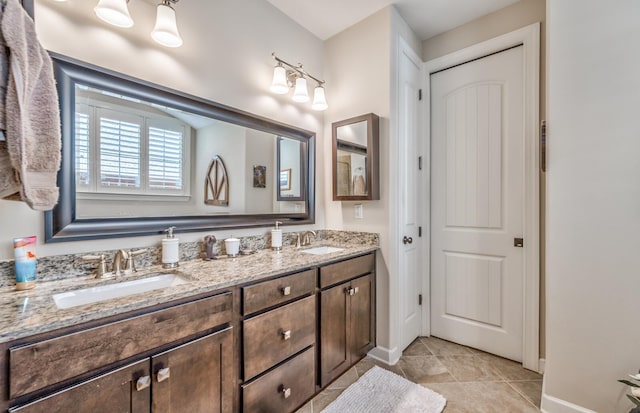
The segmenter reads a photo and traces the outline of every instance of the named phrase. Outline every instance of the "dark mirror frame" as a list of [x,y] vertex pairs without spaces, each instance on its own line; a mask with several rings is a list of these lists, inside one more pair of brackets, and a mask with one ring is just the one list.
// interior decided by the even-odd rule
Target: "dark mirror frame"
[[[62,133],[62,160],[58,178],[60,197],[57,206],[51,211],[45,213],[45,243],[162,234],[167,227],[176,226],[176,232],[210,231],[224,229],[261,227],[272,226],[275,220],[281,221],[283,225],[310,224],[315,223],[315,133],[264,118],[204,99],[137,79],[50,52],[53,62],[60,102]],[[83,219],[76,218],[76,208],[74,134],[75,87],[76,83],[94,87],[190,112],[203,116],[298,140],[306,144],[306,149],[302,154],[303,171],[304,185],[301,200],[305,200],[305,213],[175,216],[155,217]]]
[[[341,121],[332,123],[332,163],[333,185],[333,201],[349,201],[380,200],[379,185],[379,117],[372,113],[363,115]],[[362,122],[367,121],[366,173],[366,185],[367,195],[338,195],[337,153],[338,149],[337,128]],[[347,142],[346,146],[357,146]]]

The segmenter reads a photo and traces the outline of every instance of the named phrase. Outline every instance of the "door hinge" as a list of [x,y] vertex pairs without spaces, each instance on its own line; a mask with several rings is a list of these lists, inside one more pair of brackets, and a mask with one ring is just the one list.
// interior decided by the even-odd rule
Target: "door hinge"
[[421,307],[422,303],[422,294],[419,294],[418,299],[418,303]]
[[524,242],[523,238],[514,238],[514,247],[518,247],[523,248],[524,244]]
[[547,128],[546,121],[542,119],[540,130],[540,165],[542,172],[546,172],[546,148],[547,132]]
[[422,237],[422,228],[420,225],[418,228],[418,237]]
[[418,100],[421,101],[422,99],[422,89],[419,89],[418,92]]
[[422,163],[423,165],[422,158],[423,160],[422,156],[419,156],[418,159],[418,169],[421,170],[422,170]]

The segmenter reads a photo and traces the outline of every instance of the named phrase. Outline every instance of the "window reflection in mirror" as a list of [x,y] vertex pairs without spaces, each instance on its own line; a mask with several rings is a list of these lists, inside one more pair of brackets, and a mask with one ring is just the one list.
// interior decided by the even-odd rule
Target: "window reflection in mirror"
[[[75,90],[75,156],[76,212],[78,218],[106,218],[189,215],[264,214],[305,211],[303,176],[302,172],[305,143],[296,139],[284,137],[161,105],[87,86],[77,83]],[[227,206],[209,205],[205,203],[205,178],[211,159],[216,155],[224,160],[228,175],[229,201]],[[253,180],[254,166],[264,166],[265,184],[255,187]],[[287,186],[282,186],[282,170],[289,171]]]

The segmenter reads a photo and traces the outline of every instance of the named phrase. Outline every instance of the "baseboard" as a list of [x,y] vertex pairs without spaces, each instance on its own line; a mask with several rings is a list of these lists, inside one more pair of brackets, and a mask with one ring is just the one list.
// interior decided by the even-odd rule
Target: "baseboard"
[[395,365],[401,357],[402,353],[397,347],[390,349],[385,348],[380,346],[377,346],[368,353],[368,356],[387,365]]
[[540,374],[544,374],[546,362],[546,359],[542,358],[539,359],[538,367],[538,371]]
[[577,405],[555,397],[543,393],[541,400],[541,407],[540,411],[543,413],[598,413],[594,411]]

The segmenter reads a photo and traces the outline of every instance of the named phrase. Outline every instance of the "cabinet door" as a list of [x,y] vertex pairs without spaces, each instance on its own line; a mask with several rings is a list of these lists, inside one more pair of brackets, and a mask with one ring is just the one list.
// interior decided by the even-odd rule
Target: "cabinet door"
[[373,348],[375,340],[375,330],[373,312],[373,276],[370,274],[351,281],[350,285],[354,292],[350,297],[351,301],[350,306],[350,326],[349,330],[350,336],[348,339],[351,346],[351,362],[352,364],[367,354],[367,352]]
[[320,364],[321,386],[324,387],[332,380],[345,371],[350,367],[350,349],[347,332],[349,324],[349,296],[346,291],[348,287],[349,283],[344,283],[321,292],[320,321]]
[[206,336],[152,357],[153,386],[152,397],[152,413],[201,413],[232,412],[233,392],[235,382],[233,372],[233,339],[230,327],[219,332]]
[[29,404],[11,409],[10,412],[29,413],[57,413],[80,412],[103,413],[140,413],[149,412],[150,406],[150,393],[149,362],[147,358],[143,361],[128,365],[109,373],[97,377],[56,393],[52,395]]

